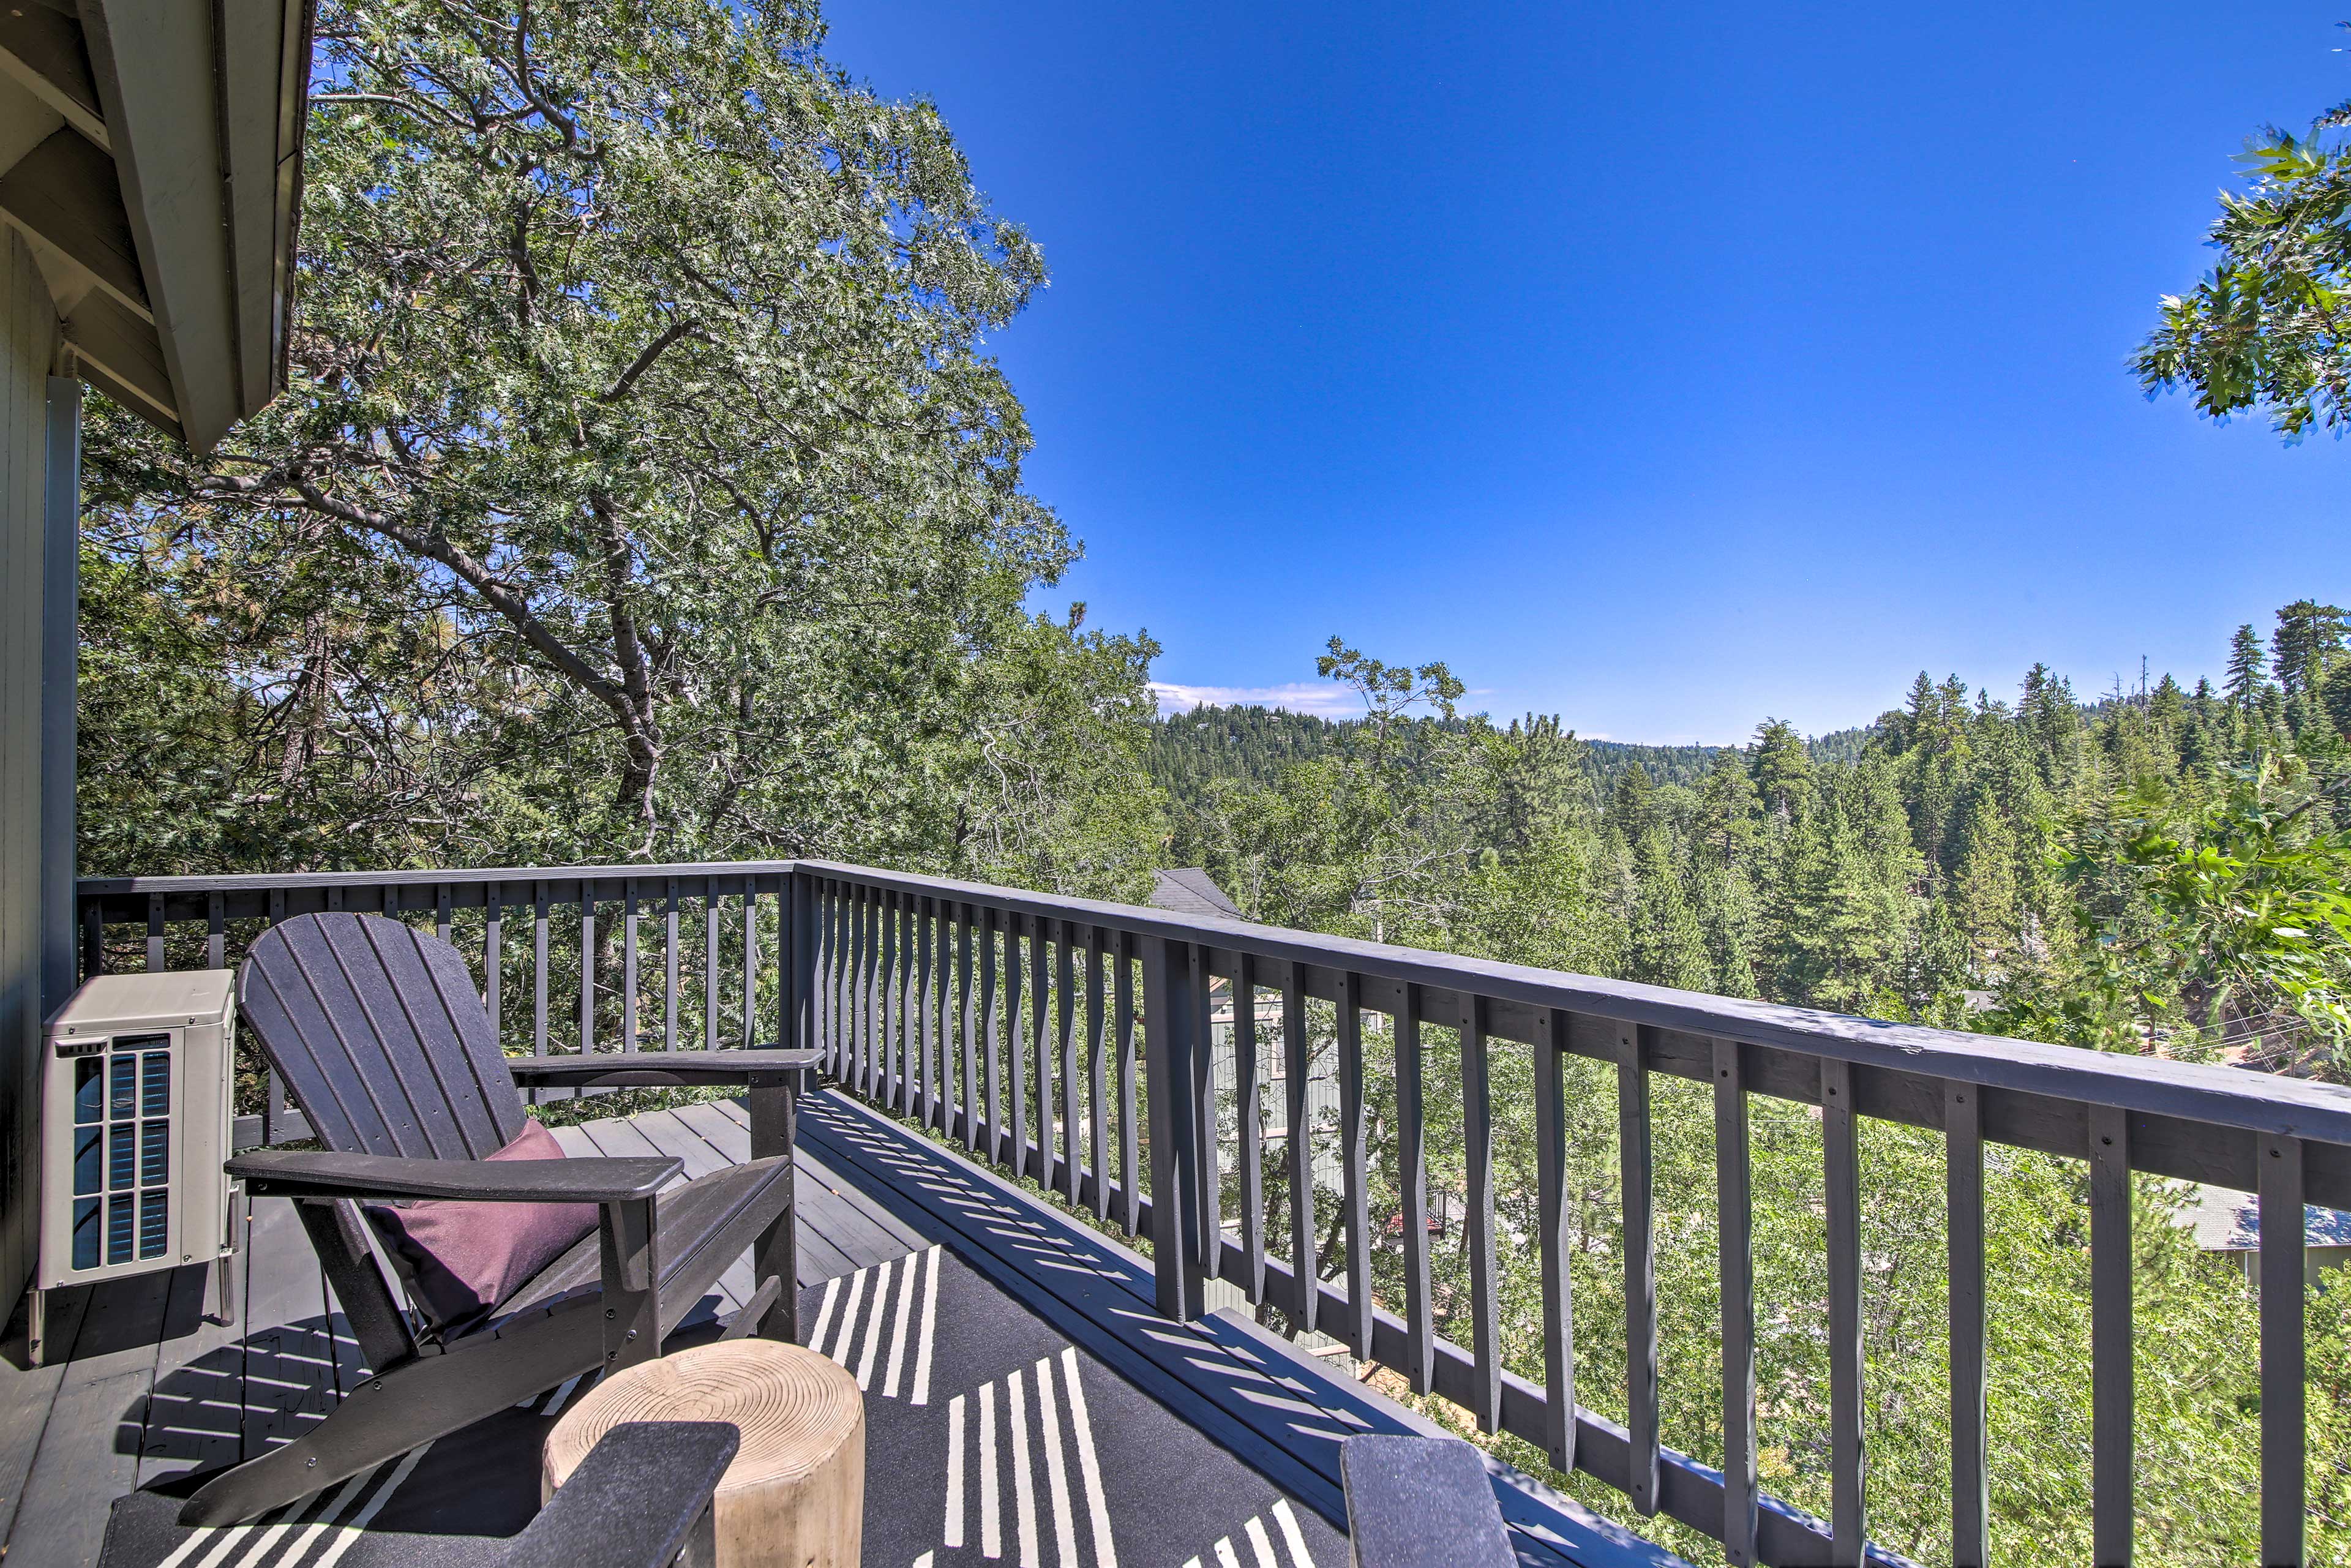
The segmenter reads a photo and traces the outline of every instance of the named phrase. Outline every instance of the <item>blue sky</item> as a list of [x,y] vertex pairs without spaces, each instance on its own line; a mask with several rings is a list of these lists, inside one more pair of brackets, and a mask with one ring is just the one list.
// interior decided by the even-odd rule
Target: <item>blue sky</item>
[[2199,239],[2245,136],[2267,121],[2296,125],[2351,93],[2341,5],[1684,5],[938,4],[938,0],[833,0],[829,55],[887,96],[935,99],[997,206],[1042,242],[1053,283],[994,345],[1035,423],[1029,485],[1087,544],[1087,559],[1050,601],[1086,600],[1092,624],[1151,631],[1171,686],[1275,692],[1313,681],[1312,657],[1333,632],[1388,661],[1447,660],[1489,712],[1556,711],[1583,734],[1656,742],[1740,740],[1768,713],[1814,733],[1873,718],[1925,667],[2010,695],[2029,663],[2045,659],[2089,693],[2139,668],[2217,674],[2231,628],[2303,595],[2349,602],[2351,453],[2323,438],[2289,450],[2259,421],[2200,423],[2181,397],[2145,402],[2123,364],[2167,291],[2184,289],[2209,264]]

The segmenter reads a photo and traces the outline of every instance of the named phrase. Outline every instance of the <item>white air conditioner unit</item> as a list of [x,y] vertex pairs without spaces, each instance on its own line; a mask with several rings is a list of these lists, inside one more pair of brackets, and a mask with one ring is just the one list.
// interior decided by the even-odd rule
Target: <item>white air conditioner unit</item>
[[222,1263],[220,1317],[228,1317],[235,1190],[222,1168],[231,1151],[235,1026],[234,973],[225,969],[100,976],[87,982],[50,1020],[46,1034],[40,1245],[31,1323],[36,1356],[43,1329],[40,1291],[193,1264]]

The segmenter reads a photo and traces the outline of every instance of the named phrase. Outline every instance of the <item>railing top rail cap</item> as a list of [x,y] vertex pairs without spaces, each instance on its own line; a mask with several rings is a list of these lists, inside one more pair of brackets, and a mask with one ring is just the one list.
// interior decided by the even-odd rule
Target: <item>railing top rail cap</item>
[[537,881],[566,882],[784,874],[794,872],[801,862],[790,861],[740,861],[711,862],[615,864],[340,872],[236,873],[233,874],[78,879],[78,896],[85,898],[154,894],[166,894],[300,889],[528,883]]
[[2351,1145],[2351,1090],[2237,1068],[2182,1062],[1920,1026],[1608,979],[1136,905],[1031,892],[811,860],[799,864],[808,872],[1164,937],[1296,962],[1697,1034],[1729,1038],[1943,1079],[2283,1135]]

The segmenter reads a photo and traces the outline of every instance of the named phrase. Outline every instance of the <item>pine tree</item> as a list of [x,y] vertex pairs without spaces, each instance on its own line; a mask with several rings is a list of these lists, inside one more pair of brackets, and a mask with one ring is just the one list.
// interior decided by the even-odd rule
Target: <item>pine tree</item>
[[2290,698],[2315,692],[2326,671],[2342,656],[2346,634],[2344,609],[2304,599],[2284,606],[2275,613],[2278,624],[2272,646],[2272,662],[2278,684]]
[[1785,821],[1802,816],[1813,799],[1813,768],[1802,740],[1788,722],[1770,717],[1758,726],[1749,764],[1765,811]]
[[1744,866],[1736,863],[1720,870],[1700,873],[1697,879],[1697,912],[1707,955],[1712,964],[1714,989],[1720,995],[1750,998],[1760,997],[1755,966],[1755,952],[1760,932],[1761,915],[1754,887]]
[[1632,977],[1648,983],[1692,990],[1710,990],[1714,979],[1713,966],[1708,962],[1705,934],[1689,904],[1668,836],[1662,827],[1652,827],[1639,839],[1635,854],[1635,874],[1639,883],[1639,900],[1631,936]]
[[2240,625],[2232,640],[2223,686],[2231,704],[2241,715],[2252,713],[2267,683],[2263,677],[2263,646],[2251,623]]
[[2351,738],[2351,661],[2344,661],[2329,670],[2323,680],[2319,695],[2322,707],[2339,735]]
[[1989,790],[1980,789],[1969,803],[1964,833],[1964,846],[1951,889],[1954,919],[1967,941],[1973,979],[1997,979],[2002,958],[2018,940],[2021,913],[2017,873],[2017,840],[2003,812]]
[[2018,712],[2019,722],[2032,743],[2043,783],[2053,787],[2073,768],[2072,754],[2080,736],[2081,716],[2069,682],[2054,674],[2045,664],[2036,663],[2024,676]]
[[1649,828],[1651,820],[1651,781],[1646,768],[1637,761],[1619,774],[1607,812],[1607,825],[1629,842],[1637,842]]
[[1699,821],[1705,847],[1717,868],[1742,864],[1755,846],[1760,831],[1761,800],[1742,758],[1734,748],[1723,747],[1715,754],[1713,764],[1699,789]]

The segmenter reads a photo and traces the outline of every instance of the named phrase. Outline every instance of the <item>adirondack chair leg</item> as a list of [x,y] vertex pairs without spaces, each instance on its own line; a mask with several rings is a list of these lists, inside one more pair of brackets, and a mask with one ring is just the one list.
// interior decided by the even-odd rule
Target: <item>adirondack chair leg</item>
[[317,1491],[596,1367],[603,1362],[603,1318],[596,1297],[560,1305],[545,1315],[403,1364],[360,1384],[327,1417],[299,1438],[216,1477],[189,1499],[179,1517],[184,1527],[236,1523]]
[[794,1072],[769,1082],[755,1082],[747,1092],[752,1158],[783,1156],[781,1181],[784,1201],[782,1211],[761,1233],[753,1249],[753,1278],[763,1288],[771,1280],[778,1285],[774,1302],[748,1331],[783,1343],[798,1343],[800,1334],[796,1238],[797,1209],[794,1196],[794,1152],[799,1074]]

